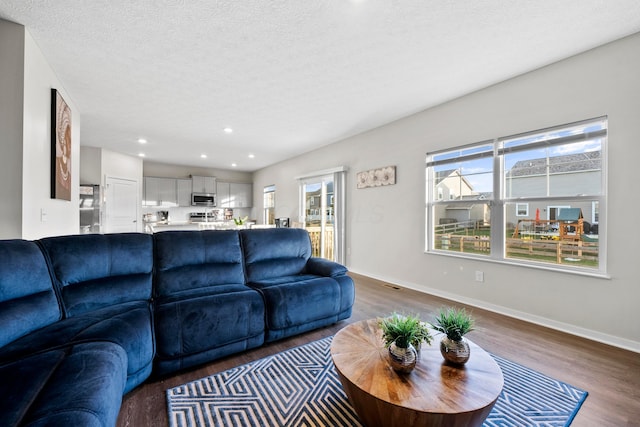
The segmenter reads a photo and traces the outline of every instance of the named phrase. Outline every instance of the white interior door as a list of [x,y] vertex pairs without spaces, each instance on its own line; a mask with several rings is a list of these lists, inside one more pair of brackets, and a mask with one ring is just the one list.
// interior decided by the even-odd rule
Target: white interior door
[[138,219],[139,213],[138,200],[139,182],[134,180],[106,177],[105,202],[104,201],[105,210],[105,221],[105,233],[132,232],[138,231]]

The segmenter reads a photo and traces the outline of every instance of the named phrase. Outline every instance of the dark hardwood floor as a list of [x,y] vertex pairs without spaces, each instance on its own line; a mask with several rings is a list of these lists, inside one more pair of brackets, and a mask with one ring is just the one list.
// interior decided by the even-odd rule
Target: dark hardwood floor
[[[489,352],[516,362],[587,391],[589,395],[572,424],[572,427],[631,426],[640,426],[640,354],[613,347],[480,309],[469,307],[476,320],[477,329],[469,334],[469,338]],[[234,355],[162,380],[148,382],[124,396],[118,423],[119,427],[167,426],[165,390],[254,360],[334,334],[348,323],[381,316],[395,311],[420,314],[423,320],[430,321],[442,305],[460,305],[447,300],[407,289],[395,287],[363,276],[352,274],[356,284],[356,301],[351,318],[328,327],[266,345],[260,348]]]

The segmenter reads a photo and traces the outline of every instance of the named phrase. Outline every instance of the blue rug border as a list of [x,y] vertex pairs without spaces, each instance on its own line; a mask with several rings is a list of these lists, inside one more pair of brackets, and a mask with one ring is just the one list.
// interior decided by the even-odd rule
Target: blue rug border
[[[576,401],[576,406],[567,420],[564,427],[570,427],[589,394],[589,392],[581,388],[573,386],[569,383],[557,379],[520,363],[515,362],[510,359],[488,352],[495,361],[496,357],[511,363],[523,366],[525,368],[542,376],[572,388],[581,394],[580,399]],[[329,340],[332,341],[335,335],[329,335],[329,336],[317,339],[307,343],[298,345],[268,356],[260,357],[254,360],[241,364],[237,366],[220,371],[195,380],[189,381],[178,386],[169,388],[165,390],[165,398],[167,405],[167,411],[170,407],[170,397],[168,392],[172,389],[178,387],[194,382],[200,381],[206,378],[247,365],[252,365],[264,359],[271,358],[283,353],[287,353],[303,347],[310,344],[325,340]]]
[[580,399],[576,402],[576,406],[563,427],[569,427],[578,413],[589,394],[586,390],[576,387],[569,383],[560,380],[539,371],[531,368],[518,362],[515,362],[510,359],[488,352],[492,358],[496,359],[497,358],[507,361],[511,363],[520,365],[533,372],[541,376],[545,377],[562,384],[567,386],[582,394]]

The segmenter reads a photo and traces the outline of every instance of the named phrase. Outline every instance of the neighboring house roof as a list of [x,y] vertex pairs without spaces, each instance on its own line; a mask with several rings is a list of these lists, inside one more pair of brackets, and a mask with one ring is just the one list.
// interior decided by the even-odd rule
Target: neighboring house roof
[[560,221],[576,221],[583,217],[581,208],[561,208],[557,214],[556,219]]
[[447,205],[446,210],[469,210],[477,205],[487,204],[485,203],[475,203],[478,201],[482,201],[487,199],[487,195],[489,195],[492,193],[479,193],[481,194],[468,195],[456,198],[456,203],[451,205]]
[[448,169],[450,170],[437,171],[435,174],[436,187],[438,185],[447,178],[454,174],[456,174],[466,185],[473,192],[473,187],[467,180],[463,175],[461,175],[459,169]]
[[552,174],[578,172],[601,169],[601,151],[589,152],[544,158],[524,160],[516,162],[513,166],[507,173],[507,177],[517,177],[537,175],[545,175],[547,172],[547,159],[549,162],[549,173]]
[[447,170],[444,170],[435,172],[435,177],[436,185],[438,184],[451,175],[455,172],[457,172],[457,169],[451,169]]
[[484,192],[484,193],[473,194],[471,195],[466,195],[461,196],[456,200],[486,200],[487,196],[491,194],[492,193],[488,193]]
[[446,210],[470,210],[477,204],[475,203],[469,202],[467,203],[457,203],[453,205],[447,205],[445,209]]

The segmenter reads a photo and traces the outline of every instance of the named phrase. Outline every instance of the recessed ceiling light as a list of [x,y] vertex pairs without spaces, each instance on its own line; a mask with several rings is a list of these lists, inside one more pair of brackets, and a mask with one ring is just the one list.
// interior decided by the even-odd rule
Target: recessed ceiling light
[[233,167],[237,167],[237,164],[236,163],[232,163],[231,166]]
[[224,132],[228,134],[229,134],[233,132],[233,129],[229,127],[225,127],[227,128],[224,128]]
[[256,157],[255,156],[254,154],[249,154],[248,157],[252,159]]
[[143,138],[140,138],[136,141],[141,144],[146,144],[148,141],[147,140]]
[[145,157],[145,154],[141,152],[141,153],[138,154],[139,157]]
[[207,155],[205,154],[201,154],[200,157],[204,159],[208,158],[207,157]]

